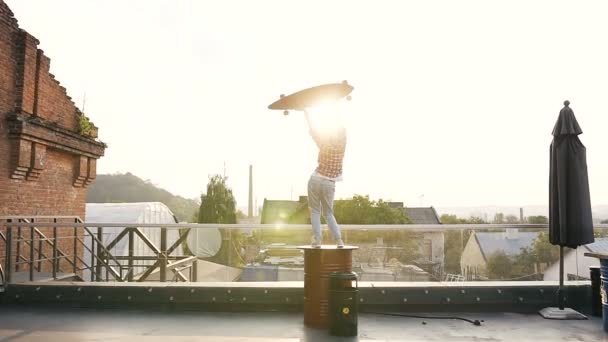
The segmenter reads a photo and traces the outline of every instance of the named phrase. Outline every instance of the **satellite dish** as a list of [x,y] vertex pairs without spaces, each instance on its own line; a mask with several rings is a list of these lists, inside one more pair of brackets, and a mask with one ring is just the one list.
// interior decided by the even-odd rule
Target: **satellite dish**
[[188,247],[195,257],[204,258],[212,257],[218,253],[220,249],[221,245],[221,234],[218,228],[214,229],[191,229],[188,236],[187,241]]

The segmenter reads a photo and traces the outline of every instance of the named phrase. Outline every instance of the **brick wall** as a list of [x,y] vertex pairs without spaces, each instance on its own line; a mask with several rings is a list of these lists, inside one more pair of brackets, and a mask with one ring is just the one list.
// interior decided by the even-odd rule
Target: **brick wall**
[[[87,186],[95,179],[96,162],[103,154],[106,145],[89,136],[79,134],[79,118],[82,114],[60,84],[51,73],[51,61],[38,46],[38,39],[18,27],[18,22],[4,1],[0,0],[0,216],[33,216],[37,215],[78,216],[84,219]],[[62,241],[63,249],[71,250],[69,238]],[[4,247],[0,241],[0,261],[3,261]],[[69,235],[74,233],[65,231],[60,235]]]

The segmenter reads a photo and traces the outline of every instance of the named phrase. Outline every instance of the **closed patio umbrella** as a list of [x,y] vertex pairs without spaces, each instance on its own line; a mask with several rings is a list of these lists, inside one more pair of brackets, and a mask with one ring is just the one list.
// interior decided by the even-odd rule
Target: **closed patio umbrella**
[[543,317],[557,319],[585,319],[586,317],[571,309],[564,309],[563,282],[563,247],[573,248],[594,242],[593,227],[586,157],[586,149],[578,137],[582,132],[568,101],[565,101],[553,131],[553,140],[550,147],[549,234],[551,243],[560,246],[560,284],[558,294],[559,308],[545,308],[540,312]]

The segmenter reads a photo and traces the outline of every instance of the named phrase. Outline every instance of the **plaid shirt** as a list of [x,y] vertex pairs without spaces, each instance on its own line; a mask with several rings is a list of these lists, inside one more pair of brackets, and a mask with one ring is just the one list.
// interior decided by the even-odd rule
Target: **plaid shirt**
[[311,134],[316,143],[319,148],[318,161],[318,165],[316,172],[323,176],[334,180],[338,178],[342,175],[343,160],[345,152],[346,142],[346,133],[344,129],[338,135],[330,137],[323,137],[312,130],[311,129]]

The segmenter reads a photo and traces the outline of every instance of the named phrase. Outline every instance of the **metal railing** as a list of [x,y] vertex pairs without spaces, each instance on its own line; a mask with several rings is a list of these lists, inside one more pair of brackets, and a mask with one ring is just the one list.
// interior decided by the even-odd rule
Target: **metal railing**
[[[38,220],[44,220],[56,223],[60,220],[76,223],[82,222],[78,216],[37,216],[33,217],[19,216],[13,216],[11,217],[0,217],[0,221],[6,224],[15,223],[24,224],[28,226],[18,226],[13,233],[12,229],[5,228],[4,231],[0,231],[0,246],[7,252],[0,257],[5,262],[0,264],[0,269],[3,282],[8,282],[12,273],[8,271],[13,269],[9,265],[14,266],[16,272],[19,272],[21,268],[27,264],[30,278],[33,278],[34,271],[41,272],[43,267],[43,262],[53,262],[58,264],[63,259],[75,266],[75,261],[69,258],[65,252],[57,247],[56,228],[53,232],[55,236],[51,239],[49,238],[35,226]],[[57,279],[55,272],[60,267],[57,265],[52,265],[53,275]],[[44,247],[48,250],[52,250],[52,257],[45,254]],[[7,264],[7,271],[3,270],[2,264]],[[14,254],[14,263],[9,256]],[[13,239],[13,234],[16,234],[16,239]],[[15,243],[7,243],[14,240]],[[27,254],[22,254],[27,250]]]
[[[16,275],[25,276],[25,281],[35,281],[37,276],[48,271],[50,279],[70,278],[83,281],[111,281],[126,282],[151,280],[151,274],[158,275],[158,281],[197,281],[198,257],[187,254],[184,245],[191,231],[208,229],[237,230],[310,230],[310,225],[264,224],[173,224],[85,223],[76,217],[0,217],[0,251],[4,250],[4,255],[0,255],[0,275],[4,284],[14,281]],[[412,232],[444,232],[468,230],[485,230],[496,231],[512,228],[542,230],[548,230],[548,224],[423,224],[409,224],[405,225],[341,225],[341,229],[346,232],[350,231],[401,230]],[[147,247],[147,255],[136,255],[134,246],[136,238],[141,246]],[[160,236],[154,240],[143,232],[142,227],[160,231]],[[595,229],[608,229],[608,224],[595,225]],[[119,244],[128,246],[122,252],[115,250]],[[116,234],[108,234],[106,230],[111,228],[118,229]],[[168,238],[168,231],[179,233],[172,239]]]
[[[182,230],[178,239],[169,245],[167,237],[167,227],[157,227],[160,231],[160,241],[153,241],[141,231],[141,225],[115,224],[85,224],[79,217],[67,217],[38,216],[36,217],[0,217],[0,252],[0,268],[1,284],[11,283],[16,275],[25,280],[34,281],[41,273],[53,280],[68,279],[98,281],[145,281],[157,270],[159,274],[159,280],[163,282],[168,280],[168,274],[173,271],[173,281],[197,281],[197,257],[174,253],[188,237],[190,229]],[[136,236],[148,249],[148,255],[135,255],[133,245]],[[109,241],[104,241],[104,227],[117,227],[124,228]],[[112,249],[122,242],[128,244],[128,252],[124,255],[115,254]],[[138,268],[146,268],[141,274],[135,275],[134,270]],[[71,219],[74,222],[64,222]],[[85,255],[89,256],[87,261]]]

